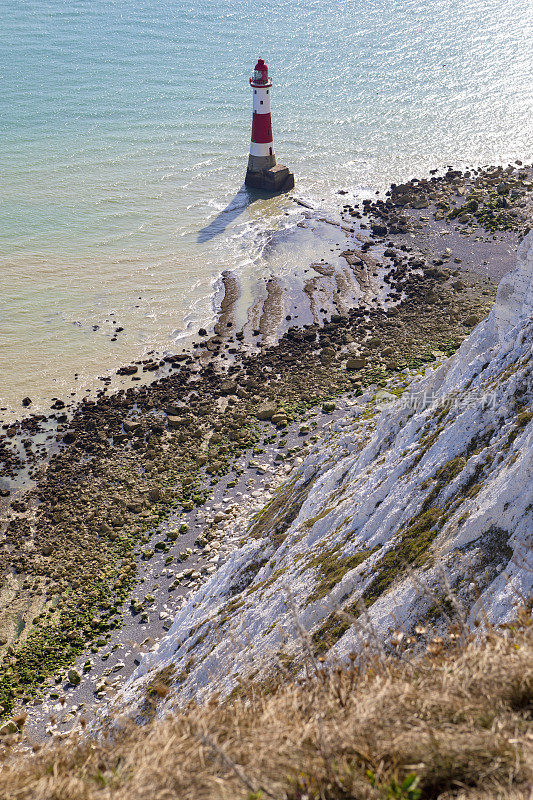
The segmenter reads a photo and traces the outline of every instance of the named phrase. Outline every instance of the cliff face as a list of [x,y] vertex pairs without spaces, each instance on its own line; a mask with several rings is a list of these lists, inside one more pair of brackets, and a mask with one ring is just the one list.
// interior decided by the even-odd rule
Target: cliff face
[[358,648],[370,631],[386,644],[400,629],[407,637],[428,621],[445,635],[451,622],[469,627],[485,616],[498,623],[512,618],[516,605],[531,595],[533,580],[531,548],[533,529],[533,236],[530,232],[519,249],[517,269],[501,281],[495,307],[451,359],[413,383],[395,401],[354,404],[344,418],[333,424],[328,439],[308,455],[261,513],[254,517],[242,545],[181,610],[159,648],[144,659],[121,696],[128,702],[141,696],[148,672],[173,664],[177,690],[183,698],[234,689],[238,675],[267,673],[273,663],[297,668],[302,646],[326,657],[341,657]]

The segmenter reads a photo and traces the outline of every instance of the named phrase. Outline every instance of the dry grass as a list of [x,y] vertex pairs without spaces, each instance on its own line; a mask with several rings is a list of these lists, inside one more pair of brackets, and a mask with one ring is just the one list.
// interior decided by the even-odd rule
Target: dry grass
[[354,659],[351,667],[320,674],[302,684],[282,684],[273,692],[262,692],[253,687],[235,700],[192,707],[142,727],[132,727],[112,739],[95,742],[72,738],[43,749],[34,755],[12,753],[6,748],[0,775],[0,798],[42,800],[177,800],[253,800],[275,798],[294,800],[333,800],[383,798],[530,798],[532,785],[533,735],[531,724],[533,676],[533,631],[527,622],[504,633],[490,632],[484,640],[446,648],[433,647],[424,656],[371,659],[363,666]]

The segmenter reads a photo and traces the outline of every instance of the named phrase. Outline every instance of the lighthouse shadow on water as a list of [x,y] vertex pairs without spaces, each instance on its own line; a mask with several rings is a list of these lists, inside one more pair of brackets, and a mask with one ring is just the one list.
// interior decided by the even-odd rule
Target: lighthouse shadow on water
[[201,244],[207,242],[223,232],[238,217],[254,202],[261,197],[264,197],[264,193],[250,188],[243,184],[237,193],[228,204],[209,224],[198,231],[197,242]]

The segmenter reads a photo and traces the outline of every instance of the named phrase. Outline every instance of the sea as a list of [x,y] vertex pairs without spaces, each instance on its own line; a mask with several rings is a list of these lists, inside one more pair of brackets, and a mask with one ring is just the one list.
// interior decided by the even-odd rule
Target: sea
[[[194,0],[1,0],[0,63],[0,417],[22,414],[21,398],[30,396],[33,411],[44,409],[53,397],[68,398],[96,391],[99,379],[131,360],[175,351],[188,344],[200,326],[211,324],[220,298],[222,273],[228,269],[238,276],[244,296],[252,296],[266,275],[301,269],[328,250],[329,243],[304,233],[299,223],[305,210],[294,198],[312,206],[316,215],[338,215],[342,203],[383,192],[390,183],[428,174],[428,170],[527,161],[533,153],[531,44],[532,16],[528,0]],[[252,97],[248,79],[259,55],[267,61],[272,79],[272,119],[276,155],[295,172],[296,186],[293,194],[272,198],[253,196],[243,188],[250,138]]]

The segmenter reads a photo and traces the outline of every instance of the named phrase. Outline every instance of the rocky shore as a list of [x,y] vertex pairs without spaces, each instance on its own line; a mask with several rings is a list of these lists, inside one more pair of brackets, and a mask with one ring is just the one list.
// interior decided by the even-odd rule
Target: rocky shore
[[[221,564],[235,541],[244,535],[241,522],[253,507],[261,508],[277,480],[286,475],[342,404],[370,389],[379,390],[395,374],[406,381],[424,367],[453,353],[492,306],[497,279],[512,265],[517,245],[531,225],[533,169],[519,164],[507,168],[455,171],[393,187],[384,200],[345,203],[341,223],[321,221],[339,227],[347,241],[331,261],[311,265],[294,310],[275,275],[268,283],[262,305],[239,331],[232,311],[239,289],[234,277],[226,276],[221,312],[213,331],[201,330],[192,350],[122,367],[124,387],[68,409],[59,398],[48,415],[29,415],[17,423],[5,423],[0,434],[1,495],[0,566],[4,577],[0,596],[1,714],[12,719],[2,731],[11,734],[26,721],[36,734],[66,730],[79,715],[85,716],[135,669],[139,653],[150,648],[188,596]],[[57,706],[64,725],[57,728]],[[136,379],[151,376],[150,384]]]

